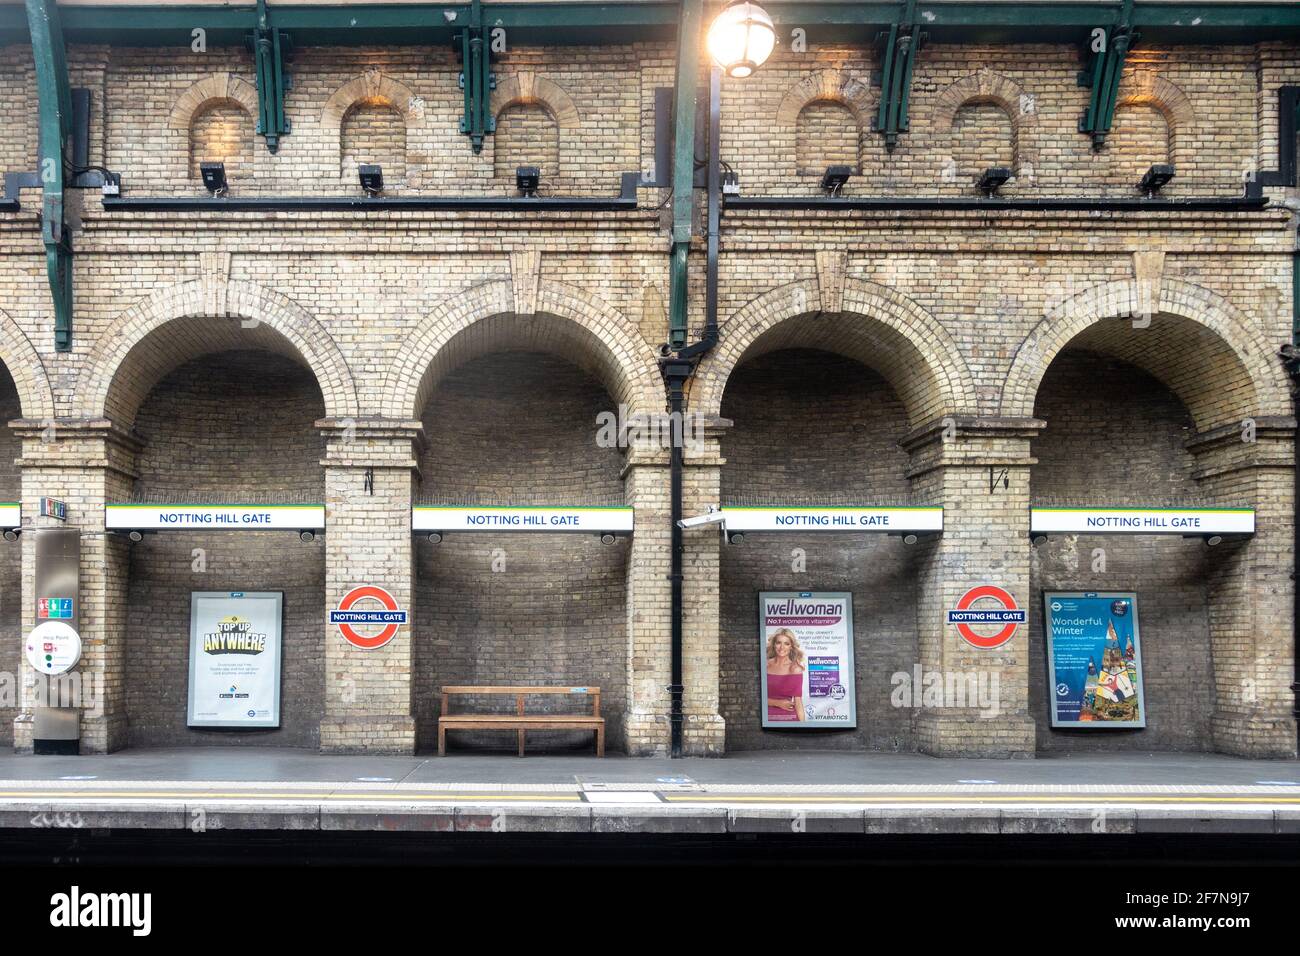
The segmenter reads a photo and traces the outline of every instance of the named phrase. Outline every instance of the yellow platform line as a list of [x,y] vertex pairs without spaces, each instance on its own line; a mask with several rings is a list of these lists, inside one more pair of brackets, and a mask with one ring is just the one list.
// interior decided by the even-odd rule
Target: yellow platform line
[[1067,795],[1048,794],[1036,795],[964,795],[960,794],[932,795],[902,795],[782,796],[729,796],[723,797],[693,796],[674,796],[665,794],[662,798],[669,802],[706,804],[782,802],[791,803],[874,803],[897,804],[920,803],[1078,803],[1087,804],[1101,801],[1131,803],[1191,803],[1300,804],[1300,797],[1246,796],[1242,797],[1186,796],[1130,796],[1121,794]]
[[0,798],[25,798],[90,800],[95,799],[139,799],[143,798],[182,799],[193,802],[218,799],[231,800],[255,800],[263,802],[298,799],[303,800],[365,801],[382,800],[414,802],[419,801],[460,801],[495,802],[518,801],[581,802],[579,794],[560,794],[548,793],[528,794],[512,793],[508,794],[426,793],[415,794],[397,793],[332,793],[310,792],[303,793],[262,791],[233,792],[185,791],[60,791],[0,791]]

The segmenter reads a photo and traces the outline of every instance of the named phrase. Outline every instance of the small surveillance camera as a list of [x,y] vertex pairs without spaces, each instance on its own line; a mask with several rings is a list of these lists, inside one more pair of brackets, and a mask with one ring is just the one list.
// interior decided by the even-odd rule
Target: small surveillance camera
[[678,522],[678,526],[684,529],[694,528],[711,524],[722,523],[725,519],[724,513],[714,506],[710,506],[709,511],[704,514],[681,519]]

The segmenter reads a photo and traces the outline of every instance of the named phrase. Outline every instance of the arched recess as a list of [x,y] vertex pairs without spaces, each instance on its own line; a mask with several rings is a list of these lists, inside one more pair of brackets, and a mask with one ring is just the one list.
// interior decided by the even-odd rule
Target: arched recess
[[53,392],[43,360],[26,335],[8,314],[0,309],[0,361],[13,380],[18,394],[22,414],[25,419],[40,420],[52,419],[55,414]]
[[947,155],[951,163],[957,163],[957,144],[953,141],[957,132],[958,120],[963,111],[973,107],[994,106],[1005,114],[1010,125],[1012,169],[1020,176],[1033,168],[1033,157],[1028,153],[1033,140],[1031,133],[1038,117],[1033,98],[1027,94],[1023,87],[1010,78],[987,69],[982,69],[952,83],[938,95],[934,109],[936,131],[948,139],[954,150]]
[[906,408],[909,424],[914,428],[945,414],[972,413],[976,406],[974,384],[956,342],[937,320],[909,298],[875,282],[846,278],[840,312],[827,314],[818,309],[820,298],[816,282],[800,281],[776,288],[750,302],[722,325],[719,344],[701,363],[690,406],[704,415],[720,415],[723,394],[732,372],[747,359],[784,348],[812,348],[839,354],[871,367],[887,380]]
[[354,381],[341,351],[322,325],[293,301],[276,292],[245,281],[194,280],[163,289],[124,312],[104,332],[84,371],[84,383],[78,390],[86,416],[106,417],[129,427],[141,402],[163,375],[187,361],[205,354],[236,349],[264,349],[297,360],[312,371],[320,388],[328,418],[354,417],[359,413]]
[[612,398],[636,412],[662,412],[665,396],[652,352],[631,323],[605,303],[576,288],[555,281],[540,281],[536,315],[516,315],[512,282],[494,279],[456,294],[433,312],[402,351],[385,380],[382,403],[385,417],[419,418],[439,380],[451,370],[487,352],[512,350],[545,352],[560,355],[588,372],[604,385]]
[[[402,147],[406,153],[405,164],[408,176],[412,166],[409,149],[412,129],[424,123],[424,111],[422,102],[406,84],[377,70],[369,70],[340,86],[327,100],[321,110],[320,123],[328,144],[327,149],[336,160],[340,178],[349,178],[355,175],[355,165],[345,168],[343,149],[343,130],[345,120],[356,107],[370,108],[381,107],[397,112],[405,126],[405,139]],[[396,181],[403,177],[391,177]]]
[[1052,360],[1066,347],[1083,349],[1126,361],[1150,373],[1182,400],[1200,432],[1255,416],[1291,414],[1291,404],[1283,370],[1263,337],[1231,303],[1213,291],[1181,280],[1165,278],[1157,288],[1145,289],[1134,278],[1095,285],[1052,310],[1023,341],[1015,356],[1003,390],[1001,413],[1013,417],[1031,417],[1038,388]]
[[[258,105],[256,89],[253,85],[228,72],[212,73],[195,83],[178,98],[169,116],[168,126],[184,140],[184,178],[195,179],[198,175],[198,163],[204,161],[219,161],[227,163],[227,172],[231,179],[252,175],[255,155],[253,144]],[[206,121],[218,120],[220,128],[201,129]],[[202,143],[210,143],[216,150],[210,153],[202,148]]]
[[869,85],[847,71],[827,69],[807,75],[787,91],[777,109],[776,128],[788,137],[793,164],[799,175],[822,175],[828,165],[849,164],[857,173],[862,171],[862,134],[870,128],[871,96]]
[[[1164,155],[1134,155],[1133,159],[1143,172],[1151,163],[1168,162],[1186,167],[1192,158],[1184,147],[1190,140],[1189,131],[1195,122],[1195,113],[1190,99],[1180,87],[1157,73],[1143,69],[1124,79],[1116,106],[1116,118],[1111,140],[1117,146],[1124,144],[1124,115],[1145,107],[1164,119]],[[1132,149],[1127,149],[1119,152],[1131,153]]]
[[515,168],[520,165],[539,165],[545,183],[563,175],[572,177],[580,165],[582,143],[577,134],[582,120],[576,103],[570,94],[552,80],[531,71],[522,71],[504,78],[493,93],[492,106],[497,122],[497,132],[491,140],[494,175],[513,186]]

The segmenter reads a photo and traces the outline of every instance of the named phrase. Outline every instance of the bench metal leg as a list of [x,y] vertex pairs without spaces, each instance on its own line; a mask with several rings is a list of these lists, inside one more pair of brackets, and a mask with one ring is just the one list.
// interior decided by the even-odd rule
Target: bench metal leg
[[521,728],[517,731],[518,753],[518,757],[524,757],[525,737],[525,730]]

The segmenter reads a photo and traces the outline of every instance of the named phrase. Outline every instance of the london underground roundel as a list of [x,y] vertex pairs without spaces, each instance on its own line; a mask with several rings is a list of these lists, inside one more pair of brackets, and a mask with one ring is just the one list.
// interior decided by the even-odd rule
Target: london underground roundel
[[[947,612],[947,623],[956,626],[961,637],[973,646],[983,649],[993,649],[1001,646],[1011,639],[1017,628],[1027,620],[1026,610],[1019,608],[1011,594],[1003,588],[990,584],[971,587],[959,600],[956,607]],[[1002,626],[995,633],[987,635],[978,633],[975,628],[982,625]]]
[[[407,623],[407,612],[400,608],[395,598],[383,588],[372,585],[362,585],[352,589],[344,595],[336,609],[331,611],[329,617],[330,623],[337,625],[344,639],[354,646],[363,649],[375,649],[388,643],[397,633],[400,626]],[[358,633],[357,626],[368,630],[370,626],[379,626],[380,630],[373,634]]]

